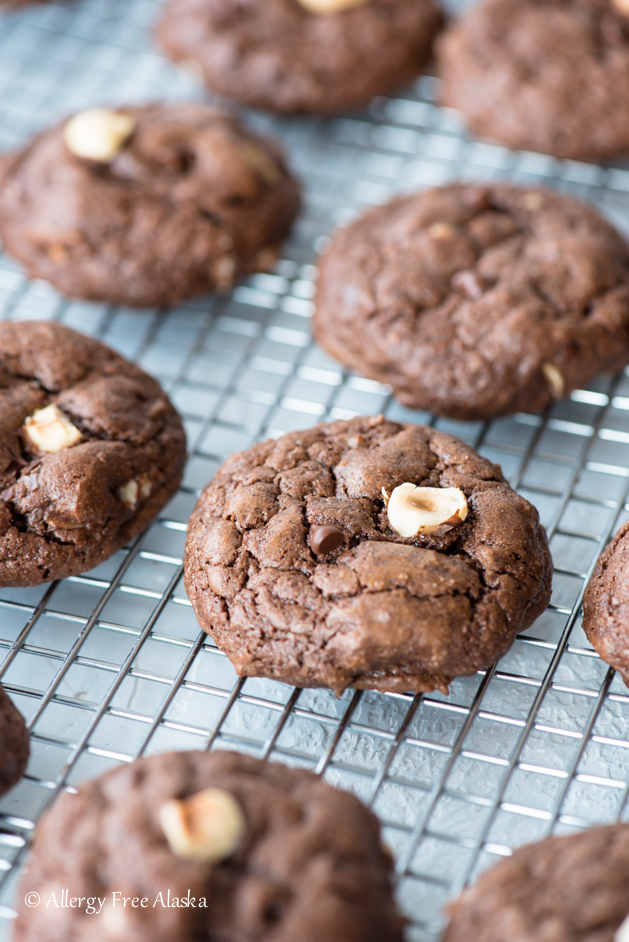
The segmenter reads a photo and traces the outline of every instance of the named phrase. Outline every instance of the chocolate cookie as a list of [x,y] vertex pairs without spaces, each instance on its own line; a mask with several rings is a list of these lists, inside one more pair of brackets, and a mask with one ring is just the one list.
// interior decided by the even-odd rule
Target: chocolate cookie
[[398,398],[409,406],[464,420],[489,419],[518,411],[537,411],[582,385],[602,370],[617,370],[629,361],[629,245],[592,208],[565,195],[549,191],[505,185],[452,185],[397,200],[371,211],[335,235],[332,246],[321,262],[314,321],[314,335],[326,350],[350,368],[392,386]]
[[463,112],[474,136],[493,139],[515,149],[536,150],[563,158],[598,161],[629,152],[629,3],[625,0],[485,0],[467,11],[442,38],[437,51],[443,83],[442,103]]
[[85,112],[35,138],[26,148],[5,158],[0,165],[0,234],[6,250],[24,265],[30,277],[46,279],[69,296],[137,306],[170,305],[204,292],[229,289],[242,274],[271,266],[298,210],[299,192],[295,179],[290,176],[278,146],[243,129],[233,117],[204,105],[177,102],[109,111],[101,108]]
[[510,939],[522,942],[613,942],[616,931],[629,912],[629,825],[623,824],[590,829],[570,836],[554,837],[518,849],[481,877],[473,888],[465,890],[452,909],[452,918],[442,942],[505,942]]
[[619,672],[629,687],[629,521],[618,532],[600,556],[585,592],[583,604],[583,628],[590,642],[603,660]]
[[30,750],[28,733],[24,719],[4,689],[0,685],[0,796],[8,791],[18,782],[25,770],[28,760]]
[[248,105],[280,112],[334,113],[366,104],[374,95],[384,94],[419,74],[428,60],[433,39],[443,21],[437,0],[170,0],[157,29],[157,39],[170,58],[194,64],[211,90]]
[[26,586],[81,573],[104,561],[144,528],[177,491],[185,459],[185,435],[179,418],[158,382],[100,342],[54,322],[0,322],[0,585]]
[[486,668],[509,649],[517,633],[529,626],[548,604],[551,586],[551,563],[545,534],[534,507],[508,487],[498,467],[478,456],[466,443],[428,427],[397,424],[379,416],[325,424],[263,443],[229,458],[202,494],[190,521],[185,555],[186,589],[201,625],[225,651],[240,675],[269,677],[303,687],[329,686],[339,694],[347,686],[391,691],[446,691],[451,678]]
[[[19,892],[14,942],[88,938],[97,942],[115,939],[193,942],[228,940],[281,942],[402,942],[402,921],[395,910],[389,877],[392,860],[380,844],[378,821],[352,794],[334,789],[308,771],[260,761],[234,752],[180,752],[153,756],[116,769],[58,799],[38,827],[23,891]],[[82,903],[62,909],[46,908],[45,903],[65,889]],[[22,902],[26,892],[40,894],[41,906],[30,909]]]

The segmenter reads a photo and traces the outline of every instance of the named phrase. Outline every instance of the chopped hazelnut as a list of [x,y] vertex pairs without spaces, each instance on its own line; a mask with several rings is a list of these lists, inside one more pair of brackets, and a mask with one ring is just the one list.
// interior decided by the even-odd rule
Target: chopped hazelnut
[[75,155],[101,163],[109,163],[116,157],[135,129],[136,121],[129,115],[101,108],[95,108],[78,113],[66,123],[63,134],[67,148]]
[[447,223],[438,222],[431,225],[428,230],[430,237],[436,240],[449,239],[453,237],[456,231],[454,227]]
[[629,0],[612,0],[613,5],[617,11],[626,16],[629,16]]
[[389,523],[393,530],[403,537],[410,537],[420,534],[429,534],[444,526],[450,528],[464,521],[467,517],[468,507],[466,497],[459,488],[447,488],[419,487],[411,483],[403,483],[394,489],[386,504]]
[[222,292],[229,291],[233,286],[237,270],[237,266],[235,258],[228,255],[224,255],[213,263],[212,270],[212,275],[216,282],[217,290]]
[[342,12],[348,9],[362,5],[369,0],[297,0],[306,10],[312,13],[319,14],[333,14]]
[[82,436],[80,432],[55,404],[51,404],[42,409],[38,410],[25,420],[24,427],[26,434],[38,451],[46,453],[55,453],[71,446],[78,442]]
[[560,399],[563,397],[565,389],[565,381],[563,375],[555,365],[551,363],[543,363],[542,370],[544,375],[550,388],[551,393],[554,398]]
[[119,487],[117,491],[117,495],[118,499],[132,510],[136,508],[138,501],[139,488],[138,483],[134,478]]
[[216,788],[208,788],[183,800],[172,800],[165,803],[159,811],[159,819],[171,850],[179,857],[215,864],[229,857],[236,849],[244,836],[246,825],[243,813],[238,803],[230,793]]

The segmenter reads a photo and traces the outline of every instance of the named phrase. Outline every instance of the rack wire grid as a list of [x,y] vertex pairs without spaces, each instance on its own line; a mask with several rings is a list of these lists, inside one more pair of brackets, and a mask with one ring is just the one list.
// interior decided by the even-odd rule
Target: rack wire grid
[[[629,691],[588,645],[579,623],[583,590],[599,553],[615,529],[629,516],[629,376],[603,376],[542,415],[520,414],[488,424],[458,424],[401,408],[382,385],[346,372],[309,341],[316,251],[324,249],[329,229],[395,194],[459,178],[544,183],[593,201],[624,230],[629,229],[629,171],[551,159],[466,140],[457,114],[434,106],[436,80],[424,77],[400,98],[376,100],[368,112],[333,120],[283,120],[250,114],[252,125],[281,135],[307,191],[305,211],[274,273],[253,276],[226,298],[207,297],[168,311],[142,311],[69,301],[41,282],[29,282],[9,259],[0,256],[0,318],[54,318],[101,338],[159,378],[184,416],[191,453],[181,491],[155,522],[123,552],[85,575],[32,589],[0,589],[0,679],[29,722],[33,749],[26,776],[0,803],[0,935],[9,937],[18,874],[35,821],[58,793],[134,757],[172,749],[232,748],[314,770],[334,785],[352,790],[378,813],[396,859],[399,902],[409,919],[408,942],[436,942],[444,926],[443,907],[465,883],[523,842],[629,816]],[[549,534],[555,567],[553,603],[493,669],[453,681],[450,693],[419,696],[348,691],[338,699],[325,690],[294,690],[277,682],[238,678],[227,659],[201,631],[183,589],[182,558],[187,518],[201,489],[228,453],[249,447],[254,441],[329,419],[381,412],[394,419],[429,422],[464,439],[501,466],[514,487],[538,507]],[[167,63],[150,44],[150,26],[158,12],[159,0],[64,0],[0,16],[0,148],[12,147],[55,118],[92,104],[201,96],[194,79]]]

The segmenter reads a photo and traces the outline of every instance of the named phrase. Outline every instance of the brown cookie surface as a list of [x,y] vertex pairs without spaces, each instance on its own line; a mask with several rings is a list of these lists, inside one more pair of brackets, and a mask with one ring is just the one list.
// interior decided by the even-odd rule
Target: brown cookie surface
[[[135,306],[170,305],[205,292],[229,289],[242,274],[271,266],[299,208],[299,187],[288,171],[278,145],[249,133],[232,116],[204,105],[178,102],[140,107],[124,107],[105,114],[128,120],[128,133],[119,140],[108,159],[91,159],[72,151],[67,141],[67,122],[41,134],[22,150],[4,158],[0,170],[0,232],[6,251],[22,263],[31,277],[46,279],[66,295]],[[73,147],[78,138],[86,154],[103,141],[103,125],[90,121],[73,134]]]
[[18,782],[26,768],[30,749],[28,733],[24,719],[4,689],[0,685],[0,795],[4,794]]
[[[114,770],[81,787],[76,795],[64,794],[39,824],[20,901],[27,891],[39,893],[42,903],[65,886],[74,897],[108,899],[100,914],[86,914],[85,907],[53,911],[42,906],[31,909],[20,903],[14,942],[87,938],[109,942],[113,938],[171,941],[252,940],[266,942],[402,942],[402,921],[395,910],[389,877],[391,861],[380,845],[377,819],[352,794],[331,788],[310,772],[261,761],[234,752],[179,752],[154,756]],[[236,801],[244,818],[244,833],[231,854],[215,863],[184,858],[174,853],[166,839],[160,813],[166,802],[185,799],[209,788],[223,790]],[[171,898],[194,898],[198,905],[166,908],[152,905],[161,892],[165,901],[168,890]],[[127,898],[149,901],[145,907],[112,907],[112,893],[117,891]]]
[[563,158],[598,161],[629,152],[629,7],[621,0],[486,0],[472,6],[442,37],[437,50],[443,85],[442,104],[462,110],[474,135],[495,140],[515,149],[535,150]]
[[[546,538],[535,508],[509,488],[498,467],[483,459],[461,441],[427,427],[398,424],[379,416],[325,424],[263,443],[228,459],[202,494],[189,524],[185,562],[187,591],[201,625],[217,641],[241,675],[269,677],[304,687],[329,686],[338,693],[348,686],[398,691],[445,690],[452,677],[485,668],[508,651],[517,633],[530,625],[549,603],[551,564]],[[431,488],[430,495],[444,498],[444,488],[465,496],[468,514],[463,521],[412,537],[402,538],[390,524],[394,488],[406,482]],[[383,490],[390,496],[388,508]]]
[[26,586],[81,573],[107,559],[147,525],[176,492],[185,462],[185,435],[178,415],[156,380],[100,342],[54,322],[0,322],[0,585]]
[[367,213],[347,228],[338,230],[321,262],[313,325],[316,339],[334,357],[364,375],[389,384],[405,405],[464,420],[489,419],[518,411],[537,411],[574,390],[603,370],[617,370],[629,361],[629,245],[593,208],[557,192],[504,185],[452,185],[399,199]]
[[629,523],[625,523],[607,546],[599,558],[584,595],[583,608],[583,628],[590,642],[603,660],[619,671],[626,685],[629,686]]
[[442,942],[504,942],[515,939],[524,942],[613,942],[616,931],[629,912],[629,825],[623,824],[590,829],[570,836],[554,837],[522,847],[482,875],[474,887],[465,891],[452,909],[452,918]]
[[374,95],[383,94],[418,75],[427,62],[433,39],[443,20],[436,0],[370,0],[324,16],[311,10],[297,0],[170,0],[157,29],[157,40],[171,58],[196,64],[210,90],[248,105],[280,112],[333,113],[366,104]]

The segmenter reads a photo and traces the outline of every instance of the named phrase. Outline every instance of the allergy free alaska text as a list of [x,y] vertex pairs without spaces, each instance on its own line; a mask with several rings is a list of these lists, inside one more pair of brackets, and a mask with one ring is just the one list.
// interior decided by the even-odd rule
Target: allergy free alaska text
[[139,909],[154,908],[160,906],[164,908],[209,908],[205,897],[192,897],[189,888],[185,897],[172,896],[170,889],[161,891],[154,897],[127,897],[120,891],[113,891],[104,897],[80,897],[70,896],[69,888],[51,892],[47,898],[34,900],[37,894],[27,894],[27,905],[31,908],[40,904],[47,908],[62,908],[83,909],[87,915],[99,914],[106,907],[122,909],[126,908]]

